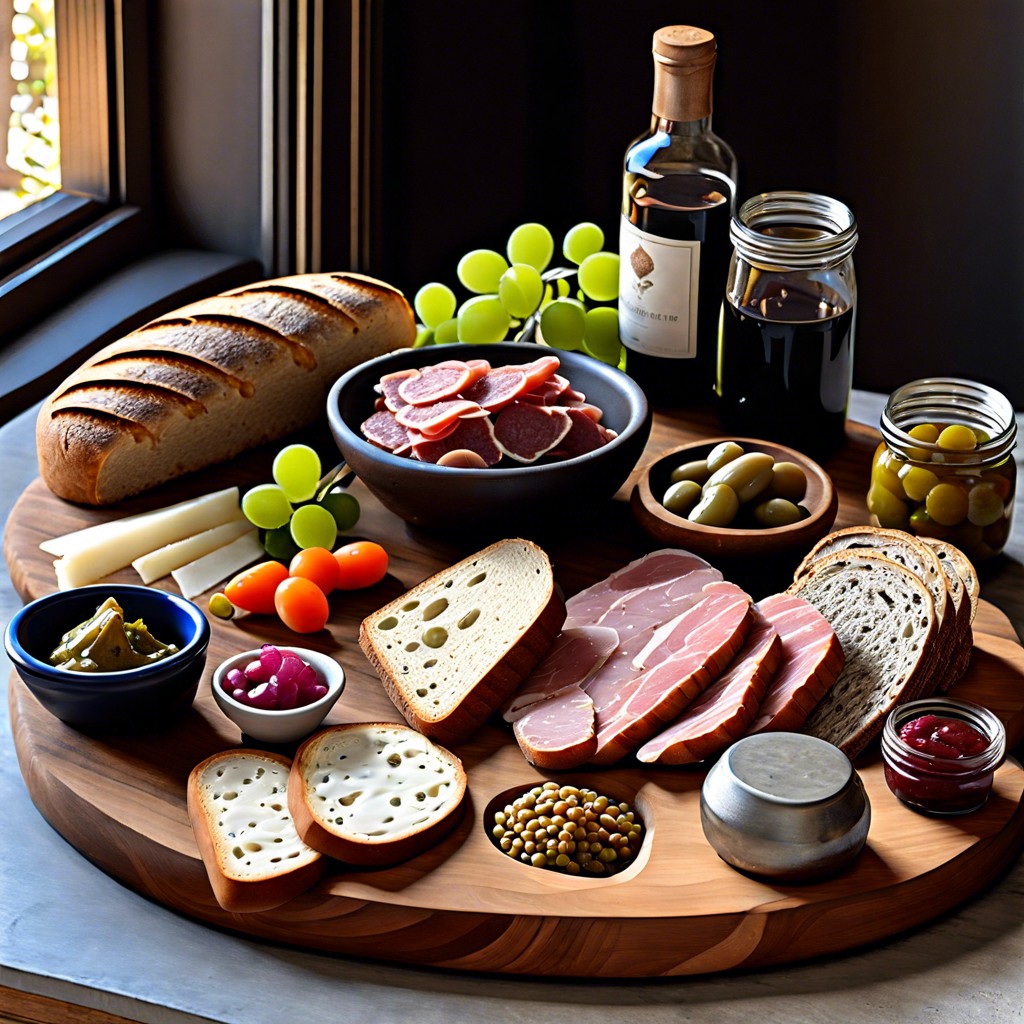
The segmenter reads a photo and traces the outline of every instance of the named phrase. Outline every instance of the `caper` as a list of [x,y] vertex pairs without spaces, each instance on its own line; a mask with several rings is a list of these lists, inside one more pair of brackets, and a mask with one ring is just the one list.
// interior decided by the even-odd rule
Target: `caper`
[[709,472],[713,474],[726,465],[743,456],[744,450],[737,442],[725,441],[715,446],[707,456],[706,462]]
[[691,481],[701,484],[707,481],[711,471],[708,466],[707,460],[696,460],[681,465],[672,470],[670,481],[675,484],[684,481]]
[[769,528],[784,526],[798,522],[802,518],[800,508],[792,502],[782,498],[772,498],[756,506],[754,510],[754,517],[762,525]]
[[699,483],[691,479],[685,479],[672,484],[665,493],[662,503],[667,510],[679,516],[686,516],[701,498],[702,489]]
[[689,521],[707,526],[720,527],[728,526],[735,518],[739,510],[740,503],[736,492],[726,483],[709,484],[704,487],[701,499],[688,515]]

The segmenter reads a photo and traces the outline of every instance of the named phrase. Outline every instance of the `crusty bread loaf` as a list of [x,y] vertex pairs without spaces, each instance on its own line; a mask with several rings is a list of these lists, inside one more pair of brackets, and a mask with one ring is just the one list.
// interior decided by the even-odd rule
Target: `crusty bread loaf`
[[35,429],[41,476],[55,495],[91,505],[105,505],[187,473],[228,459],[245,450],[308,425],[324,414],[327,393],[338,376],[362,361],[413,343],[416,328],[411,308],[399,291],[366,276],[339,273],[301,275],[254,283],[190,304],[159,318],[97,352],[63,382],[40,409]]
[[833,626],[847,660],[837,679],[805,722],[803,731],[839,746],[852,759],[880,732],[891,709],[920,693],[919,679],[928,671],[927,653],[939,628],[931,593],[917,575],[876,551],[851,549],[822,557],[788,589],[813,604]]
[[359,635],[360,646],[377,671],[388,694],[410,725],[441,743],[456,744],[467,738],[504,704],[552,644],[565,619],[565,606],[555,589],[550,562],[544,551],[528,540],[504,539],[432,576],[363,620]]
[[334,858],[350,864],[384,866],[405,860],[432,846],[455,827],[460,818],[468,779],[460,759],[407,726],[393,723],[356,723],[326,728],[312,735],[300,746],[293,761],[289,786],[289,803],[298,833],[307,844]]
[[197,844],[216,899],[225,910],[241,913],[267,910],[280,906],[312,886],[320,877],[326,865],[320,853],[307,846],[298,835],[289,812],[287,790],[291,763],[286,757],[270,752],[240,748],[215,754],[197,765],[190,774],[187,785],[187,807]]

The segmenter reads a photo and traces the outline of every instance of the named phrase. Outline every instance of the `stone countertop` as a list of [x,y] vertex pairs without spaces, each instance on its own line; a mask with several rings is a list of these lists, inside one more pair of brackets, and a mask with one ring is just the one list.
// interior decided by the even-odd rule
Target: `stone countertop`
[[[529,1018],[610,1017],[620,1024],[704,1024],[782,1024],[841,1021],[851,1024],[889,1020],[935,1020],[961,1023],[1018,1020],[1024,999],[1024,858],[986,893],[954,912],[872,948],[775,970],[638,982],[556,981],[459,974],[401,967],[304,952],[222,933],[185,918],[132,892],[98,870],[48,826],[33,806],[22,780],[11,738],[6,700],[0,706],[0,786],[7,815],[0,836],[0,985],[144,1022],[218,1021],[227,1024],[271,1024],[292,1019],[447,1024],[456,1021],[518,1022]],[[4,480],[0,502],[4,523],[15,499],[36,474],[33,434],[34,408],[0,428],[0,459]],[[995,577],[985,583],[985,597],[1004,610],[1024,637],[1024,516],[1021,493],[1012,541]],[[876,424],[883,396],[854,394],[852,416]],[[20,603],[5,573],[0,580],[0,616],[5,624]],[[12,668],[0,651],[0,671],[6,681]]]

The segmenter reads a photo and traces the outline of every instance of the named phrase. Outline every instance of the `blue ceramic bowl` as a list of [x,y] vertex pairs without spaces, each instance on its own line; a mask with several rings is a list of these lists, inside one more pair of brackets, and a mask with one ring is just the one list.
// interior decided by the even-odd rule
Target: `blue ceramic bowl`
[[[169,723],[176,713],[191,706],[204,670],[211,626],[199,607],[178,595],[142,585],[99,584],[46,595],[26,605],[10,620],[5,633],[5,650],[29,690],[47,710],[65,723],[84,731],[138,731]],[[49,664],[48,657],[65,632],[91,617],[107,597],[114,597],[124,610],[127,622],[141,618],[157,639],[178,646],[178,652],[150,664],[122,671],[86,673],[61,669]]]
[[[399,350],[361,364],[340,378],[329,393],[327,415],[335,441],[348,465],[385,507],[416,526],[447,530],[499,530],[555,520],[571,523],[574,518],[566,509],[586,509],[589,504],[610,499],[628,478],[642,454],[651,429],[651,416],[646,396],[633,380],[616,368],[579,353],[558,351],[534,344],[505,342],[492,344],[458,344]],[[540,464],[512,464],[508,459],[489,469],[461,469],[433,465],[396,455],[370,444],[360,433],[360,424],[372,413],[378,380],[386,373],[438,363],[446,359],[486,359],[494,366],[527,363],[545,354],[558,356],[562,365],[558,372],[604,412],[601,422],[619,435],[596,451],[563,461]]]

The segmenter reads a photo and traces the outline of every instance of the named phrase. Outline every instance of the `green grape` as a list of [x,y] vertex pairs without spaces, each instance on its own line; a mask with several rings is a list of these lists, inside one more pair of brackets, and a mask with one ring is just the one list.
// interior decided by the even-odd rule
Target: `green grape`
[[457,267],[457,275],[460,281],[469,291],[479,294],[492,294],[497,292],[500,278],[510,265],[501,254],[493,250],[477,249],[463,256]]
[[580,286],[588,297],[598,302],[611,301],[617,297],[619,284],[619,255],[611,252],[597,252],[586,257],[580,265],[578,273],[578,278]]
[[416,336],[412,347],[417,348],[435,344],[435,335],[433,330],[418,324]]
[[338,532],[345,532],[353,528],[359,520],[361,510],[358,500],[348,492],[340,488],[335,488],[328,492],[319,503],[331,513],[335,521]]
[[547,305],[541,313],[540,328],[546,343],[555,348],[565,350],[574,350],[579,348],[583,341],[585,325],[585,310],[583,304],[573,298],[559,298]]
[[458,321],[456,317],[452,317],[439,325],[435,328],[433,342],[438,345],[456,343],[459,341],[458,334]]
[[554,241],[550,232],[544,225],[537,223],[526,223],[515,228],[509,238],[507,246],[509,261],[514,264],[522,262],[533,267],[539,272],[543,272],[550,262],[554,251]]
[[565,236],[563,243],[563,254],[570,262],[579,265],[589,256],[600,251],[604,243],[604,233],[598,225],[589,222],[585,222],[576,225],[569,230]]
[[617,310],[610,306],[600,306],[587,311],[585,317],[583,349],[588,355],[615,366],[619,361],[621,344],[619,335]]
[[294,444],[285,447],[278,453],[273,462],[272,473],[274,480],[284,493],[285,497],[293,504],[308,501],[315,495],[321,472],[321,463],[316,451],[306,445]]
[[458,314],[458,338],[459,342],[478,343],[488,343],[500,341],[506,336],[510,326],[510,318],[497,295],[481,295],[468,300],[460,308]]
[[291,536],[290,526],[286,524],[275,529],[266,531],[263,537],[263,546],[269,556],[277,561],[289,562],[300,549]]
[[499,283],[499,297],[503,305],[510,315],[523,320],[533,314],[539,306],[544,290],[544,284],[539,272],[531,265],[516,263],[503,274]]
[[291,517],[290,530],[292,538],[300,548],[322,547],[332,550],[336,541],[338,531],[335,519],[331,512],[319,504],[307,504],[296,509]]
[[414,298],[414,308],[419,319],[427,327],[435,329],[442,322],[453,317],[456,309],[457,302],[455,294],[447,285],[437,282],[431,282],[421,287]]
[[263,484],[252,488],[246,492],[241,501],[241,507],[244,515],[252,524],[262,529],[275,529],[288,523],[292,513],[292,507],[283,490],[275,484]]

